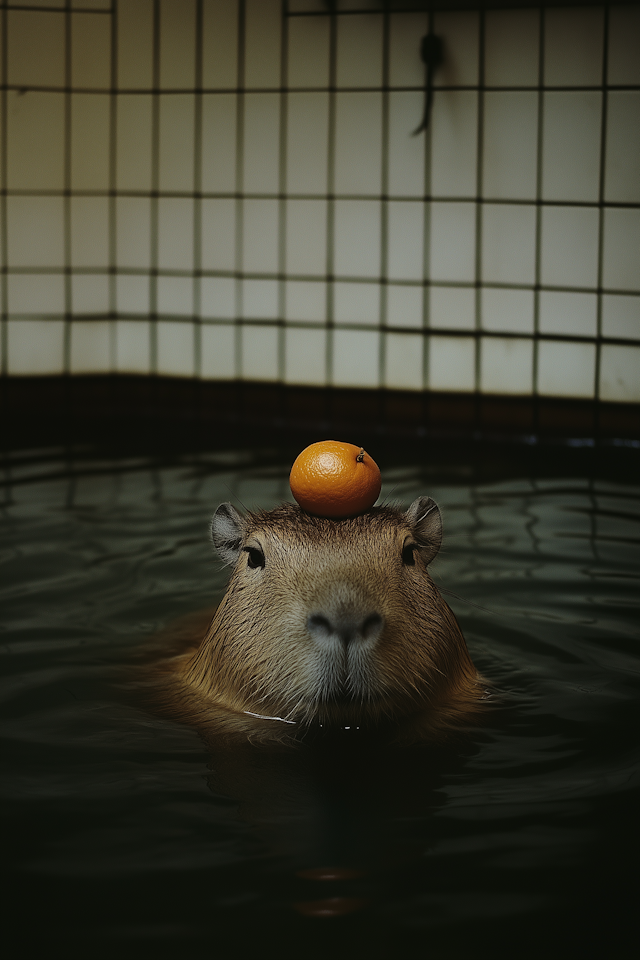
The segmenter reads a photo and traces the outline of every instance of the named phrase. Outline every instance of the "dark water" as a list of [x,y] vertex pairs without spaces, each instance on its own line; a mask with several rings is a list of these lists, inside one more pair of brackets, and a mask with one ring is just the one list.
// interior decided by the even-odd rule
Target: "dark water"
[[543,478],[475,479],[473,470],[392,466],[384,473],[385,491],[404,504],[425,492],[440,502],[445,524],[445,547],[431,569],[462,624],[475,663],[504,695],[485,725],[444,751],[392,751],[353,739],[285,755],[211,753],[193,730],[149,713],[122,680],[148,638],[185,614],[211,606],[219,599],[226,578],[207,541],[208,516],[222,499],[266,508],[287,497],[288,455],[210,454],[162,466],[150,460],[70,460],[54,452],[18,456],[5,474],[1,556],[3,748],[3,940],[17,944],[11,956],[176,957],[499,957],[636,957],[640,796],[640,485],[621,479],[546,469]]

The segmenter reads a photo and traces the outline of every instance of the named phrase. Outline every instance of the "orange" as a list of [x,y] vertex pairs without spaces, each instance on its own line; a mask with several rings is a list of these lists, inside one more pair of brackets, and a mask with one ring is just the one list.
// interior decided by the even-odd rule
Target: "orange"
[[374,460],[360,447],[349,443],[331,440],[326,440],[312,444],[302,451],[294,462],[290,476],[290,485],[294,497],[304,510],[315,515],[338,519],[359,514],[369,509],[375,502],[381,490],[380,470]]

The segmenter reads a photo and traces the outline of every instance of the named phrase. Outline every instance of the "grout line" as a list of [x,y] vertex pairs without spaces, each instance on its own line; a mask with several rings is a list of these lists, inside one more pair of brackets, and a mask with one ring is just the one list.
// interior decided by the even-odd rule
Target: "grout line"
[[[496,205],[557,207],[561,208],[618,209],[640,209],[640,202],[584,200],[540,200],[532,199],[465,196],[398,195],[364,194],[343,194],[333,193],[333,198],[337,200],[350,200],[372,202],[380,202],[385,199],[408,203],[425,202],[447,204],[459,203],[463,204],[476,203]],[[322,200],[326,199],[327,194],[280,193],[260,193],[248,191],[241,193],[234,191],[202,191],[202,199],[221,199]],[[151,190],[124,189],[120,190],[78,188],[70,191],[73,197],[109,197],[113,192],[117,197],[130,198],[149,198]],[[8,188],[2,191],[6,196],[49,197],[63,197],[65,193],[64,189],[40,189]],[[165,189],[156,191],[159,198],[193,199],[193,191]]]
[[[422,361],[422,374],[423,390],[427,392],[430,388],[430,366],[432,342],[431,323],[431,203],[427,198],[431,195],[432,179],[432,127],[434,111],[437,99],[435,89],[431,111],[431,118],[422,140],[423,146],[424,198],[423,219],[423,273],[422,296],[422,320],[423,338]],[[435,32],[434,14],[431,9],[428,14],[426,28],[428,32]],[[427,77],[425,63],[425,87]]]
[[194,108],[193,207],[193,281],[192,294],[194,355],[193,374],[196,379],[202,379],[202,243],[201,239],[202,229],[202,122],[203,106],[202,87],[203,65],[203,0],[196,0],[195,21],[195,71],[196,87]]
[[607,130],[608,114],[608,95],[606,86],[608,69],[609,7],[608,3],[604,9],[603,36],[601,131],[600,158],[599,197],[598,238],[597,296],[595,362],[594,369],[594,398],[596,405],[596,435],[598,431],[598,404],[600,397],[601,360],[603,338],[602,334],[604,246],[604,222],[605,214],[604,203],[606,176]]
[[[476,237],[475,254],[475,325],[478,332],[482,330],[482,251],[483,229],[483,176],[484,124],[485,24],[485,10],[481,9],[478,16],[479,28],[479,62],[478,67],[479,73],[477,123],[478,123],[476,168],[476,199],[475,222]],[[474,362],[475,392],[477,398],[481,394],[481,338],[477,337]]]
[[0,121],[1,126],[0,171],[2,189],[0,197],[0,255],[2,259],[2,283],[0,291],[1,301],[0,357],[0,370],[3,378],[7,376],[9,371],[8,303],[8,232],[7,228],[8,200],[7,192],[8,172],[8,90],[7,86],[8,72],[8,12],[4,6],[1,13],[2,31],[2,80],[1,103],[2,109]]
[[538,110],[536,138],[536,195],[534,289],[534,335],[532,356],[531,391],[534,401],[534,432],[538,431],[539,362],[541,266],[542,238],[542,200],[543,152],[544,120],[544,51],[546,22],[544,9],[540,7],[539,14],[538,68]]
[[117,372],[118,343],[117,310],[116,235],[117,139],[117,98],[115,94],[118,75],[118,26],[119,0],[113,0],[110,33],[111,50],[110,55],[110,71],[111,87],[109,103],[109,184],[107,222],[108,238],[109,313],[111,321],[110,328],[110,366],[113,373]]
[[330,16],[329,58],[329,74],[330,78],[328,112],[327,184],[326,205],[326,338],[325,352],[325,381],[327,386],[333,386],[333,360],[335,313],[335,297],[334,282],[335,260],[334,232],[335,228],[335,193],[336,131],[336,89],[337,67],[337,16],[333,10]]
[[66,0],[64,23],[64,61],[65,81],[64,104],[64,137],[63,176],[64,180],[63,199],[63,250],[64,272],[64,343],[63,364],[65,376],[71,374],[72,320],[70,225],[71,203],[70,199],[71,187],[71,62],[72,55],[71,14],[71,0]]
[[288,36],[289,22],[286,16],[287,0],[282,0],[281,18],[280,80],[283,91],[280,96],[279,105],[279,160],[278,242],[278,379],[281,384],[286,380],[286,350],[285,305],[286,287],[285,281],[286,269],[286,190],[287,172],[288,98],[285,92],[286,84],[288,56]]
[[245,73],[245,23],[246,17],[245,0],[239,0],[238,7],[237,51],[237,70],[238,90],[236,98],[236,174],[235,217],[235,319],[234,323],[235,333],[235,379],[242,379],[243,371],[242,329],[243,301],[242,270],[243,266],[243,240],[244,234],[243,223],[244,209],[243,196],[244,174],[244,95],[242,87]]
[[159,174],[160,114],[159,94],[160,78],[160,41],[161,21],[160,0],[153,0],[153,74],[151,143],[151,184],[150,207],[150,252],[149,290],[150,348],[150,370],[152,374],[158,374],[158,318],[157,281],[158,259],[158,196]]
[[[389,132],[389,72],[390,68],[389,13],[385,8],[382,27],[383,43],[382,56],[383,88],[381,107],[382,112],[381,123],[381,189],[380,216],[379,303],[379,314],[378,325],[381,331],[386,326],[388,310],[389,230],[389,201],[388,197],[389,175],[389,151],[390,147]],[[387,352],[387,335],[380,332],[378,338],[378,388],[383,389],[385,385]]]

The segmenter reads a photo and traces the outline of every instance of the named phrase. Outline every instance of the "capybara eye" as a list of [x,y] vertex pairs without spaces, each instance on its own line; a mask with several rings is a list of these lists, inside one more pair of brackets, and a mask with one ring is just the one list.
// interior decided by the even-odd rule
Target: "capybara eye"
[[402,552],[402,560],[405,565],[415,565],[415,545],[411,544],[404,545]]
[[265,566],[265,558],[263,553],[260,549],[252,547],[246,548],[245,549],[248,555],[247,566],[252,569]]

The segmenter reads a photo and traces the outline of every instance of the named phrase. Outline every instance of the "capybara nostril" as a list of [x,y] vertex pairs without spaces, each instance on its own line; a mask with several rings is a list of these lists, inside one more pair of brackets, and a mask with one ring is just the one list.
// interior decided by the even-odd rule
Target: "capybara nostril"
[[307,626],[311,634],[320,638],[328,638],[333,631],[332,625],[326,617],[320,614],[311,614],[307,620]]
[[374,613],[366,618],[362,626],[362,636],[368,640],[376,640],[380,635],[384,625],[384,621],[381,615],[377,613]]
[[363,618],[361,614],[342,611],[330,617],[320,613],[312,614],[307,618],[307,627],[312,637],[317,640],[323,640],[336,639],[345,644],[360,641],[375,641],[382,631],[384,621],[381,615],[376,612],[368,615]]

